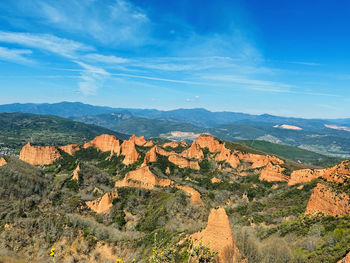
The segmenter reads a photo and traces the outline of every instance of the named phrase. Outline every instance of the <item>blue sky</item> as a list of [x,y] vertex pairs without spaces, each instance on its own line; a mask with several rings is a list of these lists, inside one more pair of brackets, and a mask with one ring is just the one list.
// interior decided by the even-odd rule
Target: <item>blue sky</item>
[[150,108],[165,109],[202,107],[215,111],[234,111],[258,114],[267,113],[284,116],[337,118],[350,116],[350,2],[345,0],[334,1],[328,0],[291,1],[283,0],[179,0],[175,1],[159,0],[59,0],[2,0],[0,4],[0,104],[19,102],[39,102],[80,101],[86,103],[116,107]]

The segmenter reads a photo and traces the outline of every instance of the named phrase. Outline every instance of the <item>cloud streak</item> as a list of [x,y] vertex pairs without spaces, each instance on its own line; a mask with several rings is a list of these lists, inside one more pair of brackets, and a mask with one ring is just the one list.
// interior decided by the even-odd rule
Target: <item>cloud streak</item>
[[31,59],[27,58],[27,56],[32,54],[32,52],[31,50],[23,49],[9,49],[4,47],[0,47],[0,59],[6,61],[7,61],[24,64],[30,64],[34,62]]

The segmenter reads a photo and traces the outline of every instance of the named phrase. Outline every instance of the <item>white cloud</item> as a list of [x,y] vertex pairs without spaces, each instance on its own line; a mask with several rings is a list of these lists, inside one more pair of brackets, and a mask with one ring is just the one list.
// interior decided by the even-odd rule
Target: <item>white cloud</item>
[[95,66],[90,65],[77,61],[75,62],[83,68],[83,69],[80,76],[81,80],[78,84],[79,88],[81,92],[84,96],[94,95],[96,94],[98,89],[102,87],[104,82],[105,78],[109,76],[110,74],[103,69]]
[[47,34],[34,34],[30,33],[10,32],[0,31],[0,42],[12,43],[20,45],[39,49],[47,51],[66,57],[72,58],[76,56],[78,51],[89,51],[94,49],[89,46],[75,41],[57,37],[53,35]]
[[37,16],[42,18],[52,26],[68,32],[78,32],[83,35],[87,35],[105,44],[113,44],[138,45],[143,44],[148,37],[150,23],[146,13],[141,9],[129,2],[122,0],[118,0],[106,2],[100,1],[89,1],[73,0],[67,1],[45,0],[39,0],[39,10],[32,10]]
[[32,54],[32,52],[31,50],[21,49],[9,49],[4,47],[0,47],[0,59],[2,60],[9,61],[17,63],[22,63],[26,64],[34,62],[25,56],[28,55]]
[[118,57],[112,55],[108,56],[94,53],[95,54],[88,54],[84,56],[84,59],[86,59],[90,61],[106,63],[116,64],[125,63],[129,61],[129,60],[124,58]]

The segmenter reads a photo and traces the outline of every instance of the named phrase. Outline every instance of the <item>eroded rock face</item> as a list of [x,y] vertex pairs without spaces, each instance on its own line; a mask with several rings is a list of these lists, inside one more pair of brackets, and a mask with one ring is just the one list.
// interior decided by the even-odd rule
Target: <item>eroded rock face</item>
[[124,161],[123,159],[123,164],[128,165],[132,164],[136,162],[140,156],[137,151],[135,145],[134,141],[130,140],[126,141],[124,141],[121,146],[121,154],[125,156]]
[[300,183],[304,183],[312,181],[314,179],[321,177],[327,180],[327,181],[331,181],[341,183],[343,183],[345,180],[350,178],[350,161],[348,160],[344,160],[346,161],[343,161],[339,164],[333,167],[324,169],[304,169],[293,171],[291,175],[289,180],[288,185],[294,185]]
[[205,134],[201,134],[203,135],[198,136],[197,140],[196,140],[198,144],[199,144],[201,148],[205,148],[206,147],[208,148],[210,152],[217,152],[221,151],[222,147],[223,143],[222,145],[217,139],[216,140],[213,136]]
[[7,163],[7,161],[3,158],[5,157],[1,157],[0,160],[0,167],[6,165]]
[[146,141],[146,140],[144,136],[138,137],[133,134],[129,139],[129,140],[134,142],[136,145],[141,146],[145,145]]
[[240,163],[240,161],[236,153],[232,152],[228,149],[222,144],[220,152],[219,152],[215,158],[216,161],[224,161],[228,163],[232,168],[237,168]]
[[84,144],[83,147],[84,148],[94,147],[98,149],[103,152],[105,152],[109,151],[113,154],[114,153],[118,155],[120,154],[121,147],[120,146],[120,142],[117,138],[116,136],[105,134],[104,134],[94,138],[93,140]]
[[86,204],[89,208],[97,213],[108,213],[110,209],[113,205],[112,203],[114,198],[118,197],[118,195],[117,191],[113,191],[115,192],[104,194],[102,197],[97,199],[98,200],[91,201],[87,201]]
[[61,155],[57,148],[53,146],[47,146],[43,147],[39,146],[33,146],[28,142],[21,150],[19,159],[33,165],[48,165],[54,163],[57,159],[61,157]]
[[175,187],[183,191],[190,196],[190,201],[194,203],[201,204],[202,202],[200,193],[191,187],[189,186],[184,186],[176,185]]
[[156,162],[157,160],[157,148],[155,147],[151,148],[146,154],[144,160],[144,164],[146,164],[152,162]]
[[211,179],[211,183],[220,183],[222,180],[218,178],[214,177],[212,178]]
[[182,156],[186,158],[192,159],[196,159],[201,160],[204,158],[204,155],[202,150],[199,144],[195,141],[193,141],[192,145],[187,149],[182,152],[181,155]]
[[192,161],[185,158],[181,156],[176,154],[173,154],[168,157],[168,160],[181,168],[188,168],[196,170],[200,170],[200,167],[197,161]]
[[202,231],[194,234],[190,237],[200,242],[207,247],[212,251],[218,252],[219,260],[221,262],[240,262],[242,257],[239,251],[234,242],[232,231],[227,215],[223,207],[211,209],[208,221],[207,227]]
[[79,178],[78,174],[80,170],[80,166],[79,163],[73,172],[73,176],[72,179],[75,180],[77,180],[78,182]]
[[251,163],[251,168],[256,169],[254,168],[258,168],[266,166],[270,163],[274,165],[280,165],[284,163],[284,161],[275,156],[268,155],[264,155],[245,153],[239,153],[238,156],[240,160]]
[[146,147],[150,147],[154,146],[154,144],[152,140],[148,141],[142,146]]
[[350,251],[345,257],[337,262],[338,263],[350,263]]
[[287,182],[289,178],[285,175],[284,174],[285,169],[283,168],[279,165],[275,165],[271,163],[270,163],[262,169],[260,173],[259,179],[262,180],[264,180],[270,182],[279,181],[283,181]]
[[304,213],[313,215],[318,213],[322,213],[326,215],[337,216],[341,216],[350,215],[350,200],[349,196],[345,193],[336,193],[330,188],[323,184],[319,183],[315,187],[307,205],[306,212]]
[[173,183],[171,180],[167,179],[163,179],[159,178],[151,172],[148,166],[144,166],[144,167],[138,169],[127,173],[123,180],[119,181],[118,180],[115,184],[116,187],[135,187],[149,189],[154,189],[156,185],[157,186],[163,187],[167,186],[171,186]]
[[69,145],[61,146],[58,148],[71,155],[72,155],[77,151],[81,149],[82,146],[78,144],[71,144]]
[[174,148],[175,148],[179,146],[179,143],[174,141],[169,142],[165,143],[161,146],[165,148],[167,147]]

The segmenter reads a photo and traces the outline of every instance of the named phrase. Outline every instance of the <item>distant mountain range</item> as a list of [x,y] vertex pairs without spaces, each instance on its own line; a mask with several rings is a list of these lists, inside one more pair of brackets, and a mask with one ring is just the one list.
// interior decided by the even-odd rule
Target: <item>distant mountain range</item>
[[35,104],[31,103],[25,104],[14,104],[0,105],[0,111],[9,112],[18,112],[55,115],[69,118],[76,121],[97,125],[125,134],[145,135],[147,137],[165,137],[169,138],[168,134],[173,131],[180,131],[196,134],[207,132],[229,141],[244,140],[262,140],[274,143],[290,145],[335,157],[350,158],[350,118],[344,119],[308,119],[276,116],[265,114],[259,115],[231,112],[212,112],[205,109],[180,109],[165,111],[149,109],[115,108],[89,105],[78,102],[63,102],[51,104]]

